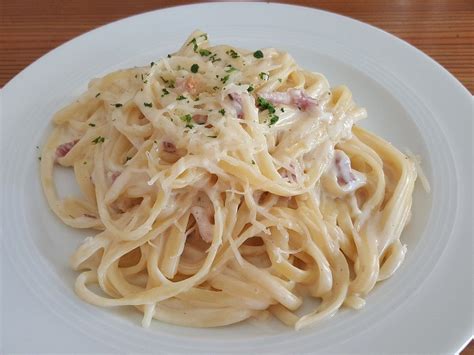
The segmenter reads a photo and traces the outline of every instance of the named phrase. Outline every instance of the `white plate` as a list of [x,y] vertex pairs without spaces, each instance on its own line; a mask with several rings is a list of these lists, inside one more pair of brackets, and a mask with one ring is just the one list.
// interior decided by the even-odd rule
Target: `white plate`
[[[47,54],[15,77],[2,91],[2,207],[3,231],[2,262],[3,350],[7,352],[73,351],[194,352],[299,352],[303,351],[366,352],[455,352],[470,338],[472,330],[472,309],[471,250],[472,224],[468,214],[472,206],[466,197],[472,195],[472,150],[465,148],[472,140],[472,99],[466,89],[444,69],[421,52],[389,34],[359,22],[330,13],[286,5],[222,3],[178,7],[147,13],[116,22],[83,35]],[[408,148],[422,156],[424,168],[432,185],[432,193],[428,195],[417,185],[412,222],[402,236],[409,250],[404,264],[394,277],[378,285],[368,298],[366,308],[358,312],[344,310],[328,321],[298,332],[273,323],[250,322],[218,329],[198,329],[178,327],[155,322],[150,329],[141,329],[139,315],[130,310],[102,309],[81,302],[71,290],[75,274],[68,266],[68,258],[84,235],[62,225],[48,209],[39,184],[37,151],[51,127],[50,120],[53,113],[81,93],[89,79],[115,69],[145,64],[176,49],[195,27],[207,31],[213,43],[226,43],[248,48],[277,47],[290,52],[302,66],[326,74],[332,84],[346,83],[352,90],[357,102],[368,109],[369,119],[363,124],[401,148]]]

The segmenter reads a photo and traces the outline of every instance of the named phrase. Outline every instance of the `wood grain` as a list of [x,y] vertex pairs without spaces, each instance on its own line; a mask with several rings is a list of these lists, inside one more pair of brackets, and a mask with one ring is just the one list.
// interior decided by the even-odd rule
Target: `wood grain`
[[[298,0],[291,3],[318,8],[346,15],[381,28],[405,40],[423,51],[437,61],[459,79],[470,92],[474,94],[474,0],[431,0],[425,1],[391,0],[384,1],[372,0],[330,0],[320,1]],[[160,8],[197,2],[186,0],[158,0],[154,1],[144,0],[125,1],[109,0],[71,0],[67,1],[53,0],[24,0],[8,1],[0,1],[1,22],[0,27],[0,85],[3,86],[25,67],[55,47],[85,32],[115,20],[135,14]]]
[[[291,3],[322,9],[351,17],[378,27],[399,37],[423,51],[442,65],[463,83],[470,92],[474,94],[474,0],[429,0],[425,1],[395,0],[324,0],[318,1],[298,0]],[[4,86],[7,82],[33,61],[65,42],[83,33],[115,20],[143,12],[171,6],[199,2],[184,0],[136,0],[130,1],[108,0],[41,0],[1,0],[0,5],[0,86]],[[474,354],[474,344],[472,340],[461,354]]]

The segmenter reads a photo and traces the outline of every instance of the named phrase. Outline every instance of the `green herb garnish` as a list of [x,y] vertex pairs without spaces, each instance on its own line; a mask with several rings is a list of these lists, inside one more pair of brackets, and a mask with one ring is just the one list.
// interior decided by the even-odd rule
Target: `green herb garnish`
[[227,54],[231,57],[235,59],[236,58],[240,57],[240,56],[235,50],[231,49],[230,48],[227,52],[226,50],[226,54]]
[[191,124],[192,118],[193,117],[189,114],[187,114],[180,117],[180,119],[184,122],[186,123],[186,128],[193,128],[193,125]]
[[263,72],[259,73],[259,75],[260,79],[264,80],[268,80],[269,78],[269,74],[264,72]]
[[257,100],[257,106],[259,107],[260,111],[269,110],[267,111],[271,114],[273,114],[275,113],[275,109],[273,105],[265,99],[262,97],[258,97]]
[[170,92],[165,88],[162,89],[162,93],[161,97],[165,97],[164,96],[169,94]]
[[250,84],[247,90],[249,93],[253,91],[254,89],[255,88],[251,85]]
[[231,65],[227,65],[225,71],[225,72],[230,73],[235,72],[233,71],[237,71],[237,69]]
[[144,102],[144,106],[146,107],[150,107],[151,108],[152,107],[152,103],[150,102],[151,103]]
[[258,50],[254,52],[253,55],[255,58],[259,59],[264,57],[263,52],[260,50]]
[[212,63],[214,63],[218,61],[222,61],[221,60],[220,58],[217,58],[217,54],[215,53],[213,54],[208,58],[210,59]]
[[228,81],[229,77],[229,75],[228,75],[224,76],[224,77],[219,80],[224,84]]
[[93,145],[94,144],[103,143],[105,140],[105,138],[101,136],[96,137],[94,140],[92,140]]
[[199,69],[199,65],[197,64],[193,64],[190,69],[192,73],[197,73]]
[[209,50],[205,49],[201,49],[200,51],[199,49],[199,54],[202,56],[208,56],[212,53]]
[[100,92],[95,95],[96,98],[100,96],[102,94]]
[[177,97],[176,100],[184,100],[187,98],[185,96],[181,95]]
[[271,114],[270,116],[270,120],[269,125],[270,126],[274,125],[277,121],[278,123],[279,118],[280,117],[275,114]]
[[97,125],[93,123],[89,123],[88,125],[92,127],[95,127]]
[[221,109],[217,112],[221,113],[222,116],[226,115],[225,114],[225,109],[221,108],[223,109]]
[[113,104],[111,105],[117,108],[119,108],[123,106],[121,103],[115,103],[117,104]]

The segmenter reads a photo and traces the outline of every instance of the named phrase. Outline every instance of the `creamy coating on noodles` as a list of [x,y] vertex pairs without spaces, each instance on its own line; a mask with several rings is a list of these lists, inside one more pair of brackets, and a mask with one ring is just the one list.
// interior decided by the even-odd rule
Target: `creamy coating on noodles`
[[[98,306],[134,306],[143,313],[143,326],[149,326],[152,318],[179,325],[201,327],[221,326],[271,314],[297,330],[331,316],[342,306],[357,308],[364,306],[364,298],[378,282],[391,276],[403,261],[407,249],[399,238],[410,217],[413,188],[417,176],[415,162],[390,144],[355,124],[366,116],[366,111],[355,104],[347,86],[330,87],[323,75],[300,68],[289,54],[272,48],[250,51],[225,45],[211,46],[206,33],[195,31],[177,52],[143,67],[120,70],[91,81],[86,92],[54,116],[54,129],[42,151],[41,180],[50,207],[63,222],[72,227],[96,230],[73,254],[72,267],[80,272],[74,290],[84,300]],[[82,197],[59,198],[52,173],[58,165],[73,169]],[[321,300],[316,309],[300,317],[295,312],[303,303],[306,296]]]

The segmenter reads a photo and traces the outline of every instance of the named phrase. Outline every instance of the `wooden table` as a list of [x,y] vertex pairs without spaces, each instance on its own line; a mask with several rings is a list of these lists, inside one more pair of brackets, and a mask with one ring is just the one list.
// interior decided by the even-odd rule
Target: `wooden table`
[[[472,94],[474,92],[474,0],[428,0],[424,1],[404,0],[388,0],[384,1],[372,0],[323,0],[319,1],[299,0],[292,3],[318,8],[345,15],[379,27],[403,39],[420,49],[440,63],[463,83]],[[85,32],[115,20],[154,9],[197,2],[185,0],[134,0],[130,1],[110,0],[40,0],[2,0],[0,4],[1,21],[0,28],[0,85],[3,86],[26,66],[52,49]],[[471,341],[462,354],[474,353],[474,343]]]
[[[311,6],[349,16],[381,28],[405,40],[420,49],[440,63],[462,82],[470,92],[474,94],[474,0],[387,0],[383,1],[375,0],[298,0],[293,2],[302,5]],[[1,23],[0,28],[0,87],[4,85],[30,63],[64,42],[92,29],[115,20],[146,11],[170,6],[196,2],[191,0],[135,0],[131,1],[109,0],[39,0],[2,0],[0,4]]]

